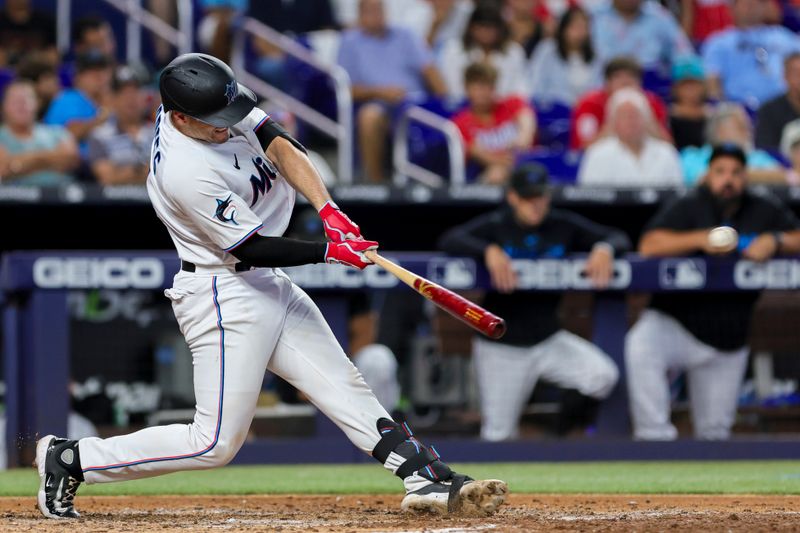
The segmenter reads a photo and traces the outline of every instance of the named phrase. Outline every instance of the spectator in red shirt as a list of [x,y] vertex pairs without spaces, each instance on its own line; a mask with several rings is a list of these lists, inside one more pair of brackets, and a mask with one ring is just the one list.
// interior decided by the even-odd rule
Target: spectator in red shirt
[[[611,95],[616,91],[622,88],[642,89],[642,70],[636,60],[626,57],[617,57],[608,62],[604,71],[605,87],[587,93],[578,100],[573,110],[570,139],[570,146],[574,149],[584,149],[601,136],[604,122],[606,104]],[[656,130],[650,133],[656,137],[671,142],[671,137],[667,129],[668,113],[667,107],[658,96],[646,90],[645,95],[649,103],[655,118],[654,126]]]
[[518,96],[497,97],[495,89],[498,74],[496,68],[488,63],[473,63],[466,69],[464,77],[468,103],[468,107],[453,118],[462,135],[468,157],[482,167],[481,182],[493,184],[506,184],[514,165],[516,153],[532,148],[536,128],[535,115],[531,106]]
[[734,25],[729,0],[681,0],[680,22],[685,33],[695,42],[702,42],[711,34]]

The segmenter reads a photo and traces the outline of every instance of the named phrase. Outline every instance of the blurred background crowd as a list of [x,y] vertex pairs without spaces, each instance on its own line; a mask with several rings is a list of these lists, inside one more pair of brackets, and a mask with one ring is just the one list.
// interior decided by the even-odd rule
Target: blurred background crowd
[[[348,73],[354,105],[355,179],[376,184],[392,180],[390,146],[398,119],[408,105],[418,105],[454,122],[460,132],[467,160],[465,181],[505,185],[512,170],[521,163],[534,160],[547,166],[556,180],[566,183],[625,187],[693,185],[705,171],[712,145],[729,141],[746,149],[751,180],[771,184],[797,184],[800,171],[800,42],[800,4],[788,0],[387,0],[196,0],[196,47],[226,60],[231,59],[233,35],[242,16],[253,17],[307,47],[322,64],[338,64]],[[69,50],[57,50],[54,13],[29,0],[7,0],[0,14],[0,84],[3,90],[0,172],[3,181],[21,185],[57,185],[76,180],[106,184],[138,184],[146,179],[152,119],[158,103],[157,73],[177,52],[164,41],[153,37],[144,58],[135,64],[123,64],[114,26],[100,15],[85,14],[72,22]],[[253,38],[247,44],[247,66],[267,83],[324,112],[331,108],[332,91],[268,40]],[[291,112],[267,101],[264,106],[311,147],[327,155],[330,143],[299,124]],[[144,5],[173,25],[177,15],[175,2],[148,2]],[[442,154],[423,137],[417,157],[435,167]],[[316,160],[329,182],[337,179],[322,157]]]

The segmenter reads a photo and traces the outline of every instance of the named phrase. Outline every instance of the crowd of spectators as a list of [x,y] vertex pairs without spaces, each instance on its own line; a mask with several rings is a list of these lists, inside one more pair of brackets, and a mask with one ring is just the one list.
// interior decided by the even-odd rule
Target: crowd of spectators
[[[457,122],[469,161],[468,180],[502,185],[518,163],[533,160],[551,161],[553,155],[584,159],[572,175],[556,176],[560,181],[621,186],[694,184],[703,171],[712,144],[723,140],[737,143],[746,151],[753,180],[771,184],[795,183],[791,122],[800,119],[800,37],[787,25],[797,18],[793,4],[774,0],[685,0],[677,3],[652,0],[380,0],[201,0],[196,42],[200,49],[229,60],[236,21],[246,14],[307,45],[324,61],[340,64],[350,77],[355,108],[356,180],[387,183],[392,173],[388,147],[399,118],[408,105],[421,105]],[[54,14],[34,9],[32,0],[8,0],[0,10],[0,84],[28,79],[34,91],[36,125],[63,126],[79,147],[80,162],[49,184],[75,179],[111,183],[141,183],[146,173],[147,126],[157,105],[151,86],[165,60],[164,41],[155,41],[150,73],[122,63],[112,27],[103,18],[88,16],[72,21],[71,49],[62,55],[56,48]],[[263,39],[253,39],[250,45],[250,69],[277,88],[290,92],[299,81],[285,52]],[[108,144],[125,152],[124,171],[110,165]],[[608,176],[600,160],[621,154],[625,163]],[[3,179],[21,184],[42,182],[5,170]],[[3,154],[29,149],[18,141],[3,145]],[[643,164],[656,148],[664,165]],[[626,88],[625,103],[613,105],[615,92]],[[157,15],[170,19],[174,10],[160,9]],[[677,149],[681,165],[673,165]]]
[[[385,37],[375,33],[376,40],[389,39],[393,30],[406,28],[417,42],[407,47],[412,57],[420,56],[420,46],[427,49],[426,63],[438,72],[445,83],[444,115],[455,120],[463,134],[466,154],[475,170],[468,178],[494,184],[521,162],[571,150],[595,159],[619,138],[618,126],[607,113],[613,93],[624,88],[638,91],[648,102],[649,112],[643,112],[640,138],[619,145],[610,153],[625,153],[624,161],[647,160],[633,146],[659,147],[665,166],[654,170],[645,164],[647,174],[621,175],[638,167],[632,164],[614,169],[617,176],[602,181],[578,179],[579,183],[605,183],[619,186],[695,184],[709,155],[710,120],[719,113],[730,114],[729,102],[737,105],[748,117],[736,113],[740,131],[733,140],[747,152],[753,180],[772,184],[791,183],[791,155],[782,140],[783,128],[800,114],[793,75],[800,37],[780,23],[785,12],[795,8],[769,0],[737,0],[666,2],[651,0],[627,0],[552,2],[545,0],[413,0],[406,2],[380,1],[386,23]],[[474,97],[469,94],[465,73],[475,64],[491,65],[497,73],[492,87],[497,104],[507,98],[520,99],[536,116],[534,145],[492,139],[498,146],[490,151],[475,149],[476,136],[464,127],[464,115],[472,116],[472,128],[497,129],[497,117],[490,112],[476,118]],[[554,105],[565,107],[570,118],[569,142],[551,134],[546,110]],[[375,1],[331,1],[334,15],[349,14],[338,22],[342,28],[359,24],[359,10]],[[376,173],[375,146],[360,143],[361,179],[383,181],[387,173]],[[396,99],[394,109],[442,98],[440,87],[428,84],[423,92]],[[352,75],[358,76],[353,60],[340,50],[339,63]],[[383,133],[378,150],[384,169],[388,164]],[[651,178],[663,170],[669,174],[659,181]],[[392,120],[384,120],[384,131],[391,132]],[[578,173],[582,178],[590,164],[583,163]],[[363,96],[355,86],[353,95],[363,102]],[[348,41],[350,30],[345,30],[342,42]],[[384,53],[381,62],[393,61]],[[679,152],[681,165],[674,165]],[[588,152],[596,142],[602,145]]]
[[125,65],[118,62],[116,41],[111,26],[100,17],[89,16],[73,21],[71,47],[67,54],[60,55],[55,46],[55,23],[51,13],[36,10],[30,0],[12,0],[5,3],[0,12],[0,70],[3,74],[2,121],[0,128],[0,178],[2,182],[17,185],[57,186],[78,181],[108,184],[142,184],[147,177],[149,153],[153,135],[152,120],[154,103],[147,86],[152,80],[149,70],[140,65]]

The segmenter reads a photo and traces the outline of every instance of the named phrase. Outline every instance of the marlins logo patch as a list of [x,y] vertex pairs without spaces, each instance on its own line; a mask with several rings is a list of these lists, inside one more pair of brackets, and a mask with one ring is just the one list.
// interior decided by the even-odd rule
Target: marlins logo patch
[[214,217],[223,222],[231,222],[236,225],[239,225],[235,220],[236,210],[235,206],[231,205],[231,194],[224,200],[216,199],[217,206]]
[[229,104],[235,99],[238,94],[238,87],[236,81],[232,81],[226,85],[225,90],[225,96],[227,100],[228,104]]

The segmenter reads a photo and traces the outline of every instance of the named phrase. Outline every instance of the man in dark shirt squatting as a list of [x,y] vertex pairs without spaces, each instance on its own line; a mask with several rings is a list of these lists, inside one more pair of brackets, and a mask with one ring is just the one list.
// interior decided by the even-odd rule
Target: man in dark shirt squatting
[[[687,372],[688,391],[695,436],[700,439],[728,439],[734,422],[740,389],[747,362],[749,325],[753,308],[760,293],[752,292],[657,293],[627,336],[625,354],[629,400],[635,438],[646,440],[671,440],[677,438],[677,431],[670,421],[670,398],[669,375],[677,371]],[[734,254],[755,261],[765,261],[778,254],[800,253],[800,222],[790,210],[774,197],[747,191],[746,158],[742,148],[727,143],[713,148],[707,173],[697,188],[662,208],[646,227],[639,245],[639,252],[644,256],[684,256],[704,253],[717,255]],[[733,227],[739,234],[727,243],[715,243],[709,238],[710,230],[720,226]]]
[[[590,252],[584,270],[597,288],[606,287],[612,275],[614,255],[630,250],[630,241],[621,231],[596,224],[574,213],[550,207],[549,177],[546,168],[534,162],[520,166],[512,175],[506,197],[507,205],[448,231],[440,240],[440,247],[450,254],[475,256],[484,259],[494,290],[487,293],[484,305],[507,320],[508,331],[502,339],[495,341],[476,337],[472,348],[480,395],[482,421],[481,438],[495,442],[517,436],[520,415],[537,382],[540,378],[566,389],[562,409],[562,420],[590,424],[600,400],[609,396],[618,379],[618,370],[612,360],[592,343],[561,328],[556,314],[561,295],[556,292],[517,292],[517,276],[511,263],[515,259],[562,258],[573,252]],[[560,422],[559,432],[571,430]]]

